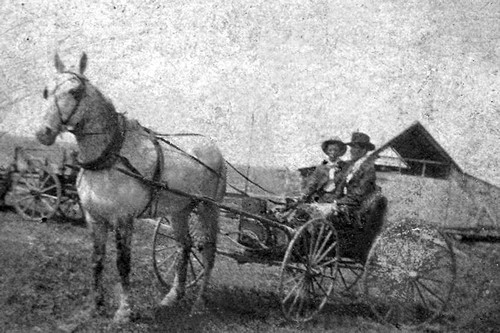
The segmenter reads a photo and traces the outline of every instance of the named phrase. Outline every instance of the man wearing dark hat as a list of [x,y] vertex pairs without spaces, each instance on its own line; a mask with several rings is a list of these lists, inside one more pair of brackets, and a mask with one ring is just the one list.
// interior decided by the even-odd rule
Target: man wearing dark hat
[[377,189],[376,184],[376,176],[374,163],[374,159],[369,158],[368,152],[374,150],[375,146],[370,142],[370,138],[367,134],[355,131],[352,135],[351,142],[347,143],[350,148],[351,159],[349,162],[349,166],[344,174],[344,177],[336,190],[336,202],[340,209],[345,208],[349,210],[358,209],[364,200]]
[[342,172],[347,168],[347,163],[339,158],[346,153],[347,147],[345,143],[338,137],[333,138],[322,142],[321,148],[328,158],[315,168],[315,170],[308,179],[308,183],[306,187],[305,193],[301,201],[306,202],[311,202],[332,203],[336,198],[336,190],[342,178]]

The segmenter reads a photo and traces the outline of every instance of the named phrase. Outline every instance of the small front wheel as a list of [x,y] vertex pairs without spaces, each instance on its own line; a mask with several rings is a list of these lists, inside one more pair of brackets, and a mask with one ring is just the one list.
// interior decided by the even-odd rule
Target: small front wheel
[[325,305],[335,285],[339,259],[339,246],[337,232],[331,223],[322,218],[317,218],[308,221],[298,229],[288,247],[282,263],[279,290],[282,311],[285,317],[290,320],[298,322],[304,322],[313,318]]
[[[164,286],[168,288],[172,286],[175,276],[177,264],[180,258],[182,249],[178,245],[170,221],[166,218],[159,218],[154,234],[153,245],[153,265],[154,271],[160,283]],[[201,254],[196,248],[192,246],[189,251],[186,282],[186,287],[192,287],[196,285],[204,275],[204,266],[202,261]],[[190,223],[193,223],[194,215],[190,217]]]

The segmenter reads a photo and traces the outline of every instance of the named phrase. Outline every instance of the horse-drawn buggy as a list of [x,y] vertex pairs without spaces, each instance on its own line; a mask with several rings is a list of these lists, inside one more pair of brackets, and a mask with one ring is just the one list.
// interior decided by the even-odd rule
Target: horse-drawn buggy
[[[220,235],[220,243],[233,246],[219,248],[217,253],[236,260],[239,264],[256,263],[280,267],[279,295],[284,316],[288,319],[300,322],[310,320],[329,302],[339,301],[354,297],[360,298],[369,303],[376,316],[383,321],[399,325],[416,326],[423,325],[435,319],[443,313],[453,289],[456,272],[456,264],[452,247],[446,236],[437,229],[420,221],[407,219],[392,225],[385,225],[384,216],[386,201],[379,191],[366,201],[362,212],[363,225],[351,220],[349,215],[338,212],[326,215],[313,204],[303,204],[292,208],[270,209],[275,204],[260,198],[243,198],[243,210],[221,205],[221,207],[239,216],[237,228],[233,225],[222,225]],[[154,269],[160,282],[167,287],[172,284],[179,254],[175,246],[176,240],[168,219],[160,219],[155,230],[153,249]],[[195,286],[205,272],[197,248],[196,237],[193,235],[188,268],[188,286]],[[196,229],[196,215],[191,218],[191,230]]]
[[[50,151],[45,149],[18,147],[14,149],[13,163],[0,169],[0,200],[5,204],[7,200],[14,206],[18,214],[27,220],[36,221],[45,221],[58,214],[65,218],[76,220],[82,219],[83,215],[75,185],[78,169],[74,163],[75,153],[69,153],[65,150]],[[57,156],[62,154],[57,163],[53,162],[54,158],[47,155]]]
[[[131,239],[134,220],[149,208],[159,217],[154,235],[153,248],[154,269],[160,281],[170,288],[160,305],[171,306],[184,295],[186,286],[201,285],[193,309],[201,305],[217,253],[234,259],[240,263],[257,263],[280,267],[279,295],[284,316],[295,321],[308,321],[328,303],[361,286],[361,297],[369,303],[377,316],[384,321],[415,326],[431,321],[441,314],[453,288],[456,273],[455,258],[449,241],[435,228],[410,219],[389,224],[385,219],[386,200],[379,192],[367,199],[359,216],[365,222],[354,221],[340,212],[325,213],[313,204],[286,206],[273,210],[268,201],[251,198],[244,200],[242,209],[222,203],[226,186],[226,162],[212,141],[200,135],[171,136],[154,132],[116,111],[113,105],[83,74],[87,65],[87,55],[82,55],[77,72],[68,70],[56,54],[55,60],[56,78],[42,93],[49,105],[45,120],[37,133],[37,138],[43,145],[52,145],[61,131],[71,131],[78,143],[81,172],[79,177],[78,192],[93,239],[94,295],[95,308],[102,307],[104,298],[102,273],[104,264],[107,234],[110,229],[116,233],[117,267],[120,275],[119,304],[114,320],[121,323],[130,320],[130,274]],[[25,197],[35,196],[37,200],[18,199],[37,202],[48,196],[59,204],[59,178],[39,167],[42,172],[21,177],[36,184],[21,184]],[[221,208],[240,217],[236,220],[226,221],[219,230],[217,222]],[[233,246],[220,246],[224,242]]]

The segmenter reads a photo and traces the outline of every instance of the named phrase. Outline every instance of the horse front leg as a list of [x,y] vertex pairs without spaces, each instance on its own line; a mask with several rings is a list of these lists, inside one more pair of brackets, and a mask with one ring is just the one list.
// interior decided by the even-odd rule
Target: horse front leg
[[175,275],[173,283],[168,293],[160,303],[161,306],[172,306],[185,295],[185,287],[187,275],[187,267],[192,241],[189,234],[189,227],[188,223],[189,211],[184,210],[171,215],[173,234],[176,240],[176,247],[177,255],[173,256],[174,260],[176,260],[175,265]]
[[117,254],[116,261],[117,268],[120,276],[119,301],[119,307],[114,316],[114,321],[118,323],[126,323],[130,320],[131,308],[129,303],[130,287],[131,256],[131,246],[133,231],[133,219],[127,219],[116,224],[116,230],[115,230]]
[[106,245],[108,228],[105,222],[97,221],[87,215],[87,222],[91,229],[91,236],[93,240],[92,269],[93,267],[93,295],[94,309],[99,314],[104,314],[104,291],[102,278],[104,267],[104,263],[106,252]]

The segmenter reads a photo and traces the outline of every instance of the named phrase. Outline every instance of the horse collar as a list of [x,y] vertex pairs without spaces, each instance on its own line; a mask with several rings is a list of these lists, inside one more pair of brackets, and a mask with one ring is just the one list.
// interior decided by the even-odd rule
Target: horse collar
[[125,130],[126,125],[124,116],[119,113],[117,114],[118,120],[118,124],[112,138],[107,146],[103,151],[99,157],[92,161],[86,162],[78,162],[79,166],[84,169],[89,170],[95,171],[102,170],[110,168],[116,161],[124,142],[126,129]]

